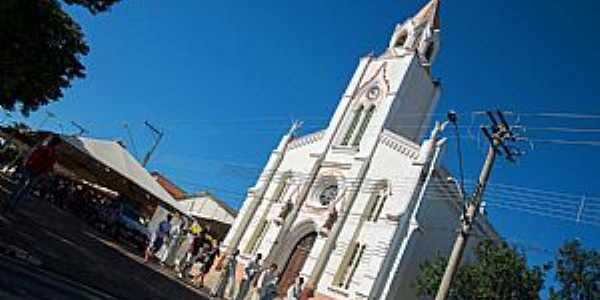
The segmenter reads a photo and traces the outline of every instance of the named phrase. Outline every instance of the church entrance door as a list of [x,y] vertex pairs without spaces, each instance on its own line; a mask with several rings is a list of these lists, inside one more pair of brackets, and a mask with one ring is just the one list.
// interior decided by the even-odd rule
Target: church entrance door
[[305,263],[317,237],[317,232],[313,232],[300,239],[294,248],[281,274],[279,282],[278,291],[279,295],[286,295],[288,289],[294,282],[299,275]]

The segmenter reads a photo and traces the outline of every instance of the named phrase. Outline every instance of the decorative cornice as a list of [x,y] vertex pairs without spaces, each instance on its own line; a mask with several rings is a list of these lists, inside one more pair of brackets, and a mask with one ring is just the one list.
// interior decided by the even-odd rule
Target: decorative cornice
[[332,145],[331,148],[333,153],[334,153],[355,154],[359,152],[359,150],[358,146],[348,146],[336,145]]
[[303,136],[296,138],[292,141],[290,143],[288,147],[291,150],[310,144],[314,143],[322,139],[324,135],[325,131],[326,130],[322,130],[317,132]]
[[414,160],[418,159],[419,155],[419,146],[412,142],[387,130],[381,133],[381,137],[379,143],[384,145],[397,151],[398,152],[403,154]]

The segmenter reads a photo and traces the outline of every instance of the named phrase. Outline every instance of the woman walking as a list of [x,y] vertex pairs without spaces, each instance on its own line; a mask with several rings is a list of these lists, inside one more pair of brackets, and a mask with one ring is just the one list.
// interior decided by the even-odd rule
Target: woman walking
[[223,298],[230,299],[233,295],[233,289],[235,285],[235,270],[237,263],[237,258],[239,254],[239,250],[237,250],[228,256],[224,264],[222,272],[220,276],[219,281],[212,296],[219,298]]

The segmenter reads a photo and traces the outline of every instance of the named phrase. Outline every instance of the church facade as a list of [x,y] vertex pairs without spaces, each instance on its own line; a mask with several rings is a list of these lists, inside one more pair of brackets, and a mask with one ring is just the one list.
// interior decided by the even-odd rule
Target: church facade
[[[274,263],[278,265],[280,291],[282,295],[297,277],[304,277],[310,296],[317,299],[416,299],[413,285],[420,264],[438,253],[447,254],[454,240],[462,208],[461,195],[456,183],[438,162],[446,142],[439,137],[440,126],[436,125],[432,133],[421,143],[423,137],[431,126],[430,118],[440,94],[440,84],[432,78],[431,70],[440,46],[439,0],[432,0],[413,17],[396,26],[386,50],[380,56],[369,55],[361,59],[326,129],[306,136],[295,137],[295,125],[273,151],[255,186],[249,189],[246,199],[223,244],[228,251],[241,250],[242,265],[260,252],[267,264]],[[484,235],[495,235],[483,217],[476,228]]]

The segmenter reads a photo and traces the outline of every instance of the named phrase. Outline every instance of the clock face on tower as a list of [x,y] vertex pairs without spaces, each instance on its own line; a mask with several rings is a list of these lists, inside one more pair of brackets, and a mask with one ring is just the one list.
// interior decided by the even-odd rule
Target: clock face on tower
[[329,205],[332,201],[334,201],[337,196],[338,192],[338,186],[334,184],[326,186],[319,195],[319,201],[321,205],[325,206]]

